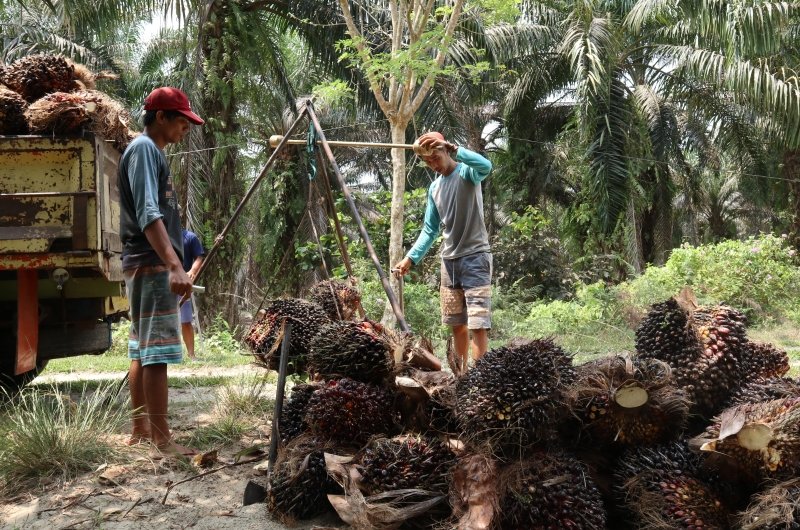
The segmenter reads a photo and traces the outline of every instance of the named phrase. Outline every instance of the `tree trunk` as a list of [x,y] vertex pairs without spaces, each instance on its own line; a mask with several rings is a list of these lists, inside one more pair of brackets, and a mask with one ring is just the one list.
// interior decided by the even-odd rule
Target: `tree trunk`
[[[390,227],[389,260],[387,271],[404,257],[403,239],[404,219],[404,196],[406,180],[406,166],[405,149],[391,149],[392,165],[392,197]],[[407,120],[390,120],[392,143],[405,143],[405,134],[408,122]],[[394,327],[397,322],[391,306],[387,300],[382,321],[386,325]],[[399,282],[393,275],[389,274],[390,284],[402,308],[403,302],[400,298]]]
[[800,150],[791,150],[785,152],[783,158],[783,177],[789,180],[789,189],[790,195],[789,202],[792,215],[792,220],[789,232],[790,240],[793,245],[796,249],[800,249]]

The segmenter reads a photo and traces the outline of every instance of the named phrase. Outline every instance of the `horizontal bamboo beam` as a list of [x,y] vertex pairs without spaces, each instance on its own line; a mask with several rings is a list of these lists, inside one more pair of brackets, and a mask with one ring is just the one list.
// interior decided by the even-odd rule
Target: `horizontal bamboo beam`
[[[394,148],[411,149],[417,151],[419,150],[419,146],[415,144],[400,144],[392,143],[370,142],[344,141],[331,141],[327,141],[329,146],[334,147],[367,148]],[[280,135],[272,135],[269,140],[270,147],[274,148],[284,140],[284,136]],[[306,145],[308,141],[300,139],[290,139],[285,141],[286,144],[295,145]],[[317,145],[321,145],[321,141],[317,140]]]

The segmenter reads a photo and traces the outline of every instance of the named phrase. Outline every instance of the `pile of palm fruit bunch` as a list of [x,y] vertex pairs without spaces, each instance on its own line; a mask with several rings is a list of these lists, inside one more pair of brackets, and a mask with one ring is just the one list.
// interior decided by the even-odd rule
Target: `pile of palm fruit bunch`
[[85,67],[59,55],[32,55],[20,59],[7,66],[0,68],[0,134],[24,134],[75,135],[87,130],[111,142],[116,149],[122,151],[137,134],[131,129],[132,118],[123,105],[106,94],[95,89],[97,79],[114,77],[107,74],[94,74]]
[[286,323],[291,323],[289,334],[288,374],[299,374],[304,372],[310,344],[322,327],[331,321],[319,305],[302,299],[292,298],[281,298],[273,301],[259,311],[244,339],[245,343],[251,350],[262,365],[272,370],[278,370],[279,366],[282,340],[287,330]]
[[638,358],[657,359],[668,363],[672,369],[677,386],[686,390],[691,404],[691,413],[707,420],[723,409],[741,387],[750,382],[782,376],[789,370],[788,355],[771,345],[751,343],[746,335],[744,314],[726,305],[698,306],[692,302],[682,303],[672,298],[662,303],[655,304],[636,331],[636,349]]
[[[321,508],[332,509],[353,528],[456,528],[472,530],[540,529],[671,529],[800,528],[797,476],[800,472],[800,383],[787,377],[788,355],[770,345],[749,342],[741,313],[725,305],[691,306],[672,298],[654,306],[637,331],[637,353],[608,356],[575,366],[573,357],[551,339],[517,340],[490,350],[461,376],[409,367],[405,356],[397,356],[400,340],[374,322],[347,320],[318,307],[314,318],[324,320],[305,344],[303,369],[312,381],[293,387],[279,423],[284,450],[303,455],[308,469],[285,465],[267,497],[270,511],[281,517],[306,518]],[[342,488],[323,501],[316,495],[336,489],[316,475],[324,467]],[[275,352],[276,335],[267,343],[260,343]]]

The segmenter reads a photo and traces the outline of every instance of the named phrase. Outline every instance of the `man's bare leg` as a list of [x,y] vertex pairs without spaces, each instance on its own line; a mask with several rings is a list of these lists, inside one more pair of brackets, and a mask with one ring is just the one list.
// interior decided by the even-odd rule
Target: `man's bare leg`
[[181,329],[183,341],[186,346],[187,354],[190,359],[195,359],[194,344],[194,333],[192,323],[181,323]]
[[488,329],[474,329],[470,331],[472,335],[471,340],[471,347],[473,360],[477,361],[479,359],[485,354],[488,348]]
[[454,348],[457,355],[461,362],[461,366],[466,370],[469,348],[469,331],[467,325],[463,324],[464,325],[455,325],[451,326],[454,339]]
[[147,389],[146,396],[147,410],[150,421],[151,439],[156,448],[162,453],[180,455],[190,455],[195,452],[172,441],[167,419],[168,409],[168,393],[167,364],[162,363],[143,366],[143,386]]
[[149,419],[147,414],[144,390],[142,376],[143,378],[141,362],[137,360],[132,360],[130,365],[128,381],[132,407],[133,411],[132,424],[132,433],[127,445],[132,445],[144,441],[149,440],[151,436]]

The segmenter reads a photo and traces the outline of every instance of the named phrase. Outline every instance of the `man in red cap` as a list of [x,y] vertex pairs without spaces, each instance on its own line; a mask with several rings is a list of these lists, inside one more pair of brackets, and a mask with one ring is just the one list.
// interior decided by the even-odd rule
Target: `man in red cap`
[[179,314],[175,294],[187,299],[191,294],[192,282],[182,266],[183,244],[182,228],[168,163],[163,150],[168,145],[182,141],[192,124],[203,125],[203,120],[192,111],[186,94],[176,88],[162,87],[154,90],[145,99],[144,132],[130,143],[120,159],[118,173],[120,196],[120,235],[123,246],[122,267],[130,304],[129,371],[129,384],[134,415],[131,443],[149,441],[153,443],[154,454],[187,455],[194,451],[176,444],[172,439],[167,420],[168,402],[167,365],[182,362],[182,352]]
[[428,132],[416,141],[422,161],[439,175],[429,188],[423,228],[416,242],[403,260],[394,266],[397,274],[404,275],[424,257],[437,237],[441,226],[444,236],[441,251],[442,260],[440,293],[443,324],[450,326],[453,333],[455,350],[460,360],[462,368],[466,367],[471,334],[472,357],[477,361],[488,349],[488,331],[491,327],[491,288],[492,258],[484,219],[481,183],[490,173],[493,165],[486,158],[463,147],[447,142],[440,132]]

